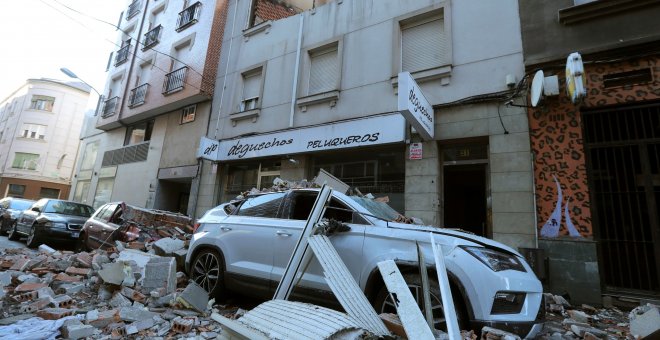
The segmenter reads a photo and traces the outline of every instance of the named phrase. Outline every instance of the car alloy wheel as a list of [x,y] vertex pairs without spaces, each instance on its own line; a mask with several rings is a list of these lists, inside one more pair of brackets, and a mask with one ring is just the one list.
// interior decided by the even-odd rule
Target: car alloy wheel
[[10,240],[15,241],[19,240],[20,236],[17,230],[17,222],[15,221],[11,224],[8,236],[9,241]]
[[36,244],[39,242],[39,238],[34,224],[32,226],[28,235],[27,242],[26,240],[26,245],[31,248],[35,248],[39,245]]
[[207,291],[211,295],[216,295],[219,293],[222,279],[220,259],[217,253],[209,250],[205,250],[196,256],[194,261],[192,263],[190,271],[191,279]]

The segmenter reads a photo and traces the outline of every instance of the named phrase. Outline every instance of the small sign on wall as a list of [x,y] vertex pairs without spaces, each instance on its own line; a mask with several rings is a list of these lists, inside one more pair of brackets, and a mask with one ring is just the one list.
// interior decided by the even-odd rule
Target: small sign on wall
[[409,149],[409,159],[412,160],[418,160],[422,159],[423,150],[422,143],[411,143]]

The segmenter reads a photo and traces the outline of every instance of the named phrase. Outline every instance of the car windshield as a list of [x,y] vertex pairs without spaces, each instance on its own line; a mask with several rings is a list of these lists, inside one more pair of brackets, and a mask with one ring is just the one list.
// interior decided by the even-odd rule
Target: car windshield
[[353,196],[350,196],[350,198],[363,207],[368,210],[370,214],[378,218],[388,221],[394,221],[400,214],[386,203],[377,201],[369,198]]
[[49,201],[46,206],[43,212],[46,213],[53,213],[69,215],[85,217],[90,217],[93,212],[93,208],[89,206],[72,202],[60,201]]
[[19,210],[26,210],[35,202],[31,201],[17,200],[12,200],[9,207],[10,209]]

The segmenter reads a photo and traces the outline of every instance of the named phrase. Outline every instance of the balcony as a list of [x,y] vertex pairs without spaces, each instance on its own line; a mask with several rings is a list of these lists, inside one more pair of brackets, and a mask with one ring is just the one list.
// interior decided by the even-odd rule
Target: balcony
[[152,29],[144,35],[144,41],[142,49],[143,51],[159,43],[160,38],[160,34],[162,30],[162,25],[159,25]]
[[102,110],[102,118],[105,118],[110,117],[116,114],[119,101],[119,97],[115,96],[115,97],[109,99],[104,102]]
[[179,13],[176,29],[177,32],[181,31],[197,22],[198,20],[201,5],[202,4],[198,1],[185,9]]
[[129,41],[121,48],[117,51],[115,62],[115,66],[117,66],[127,61],[130,50],[131,45]]
[[187,71],[188,66],[184,66],[172,72],[168,73],[165,77],[165,81],[164,81],[162,94],[166,95],[183,89],[184,87]]
[[128,10],[126,16],[126,20],[129,20],[138,13],[140,12],[140,0],[135,0],[129,5]]
[[149,84],[145,83],[131,90],[128,106],[132,108],[141,105],[145,103],[145,99],[147,92]]

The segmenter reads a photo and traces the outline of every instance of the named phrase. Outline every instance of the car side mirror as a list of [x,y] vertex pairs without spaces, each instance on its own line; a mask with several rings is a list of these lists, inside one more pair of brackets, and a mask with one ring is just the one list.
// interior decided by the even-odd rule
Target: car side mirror
[[29,210],[31,210],[37,212],[41,212],[40,208],[38,207],[34,207]]

